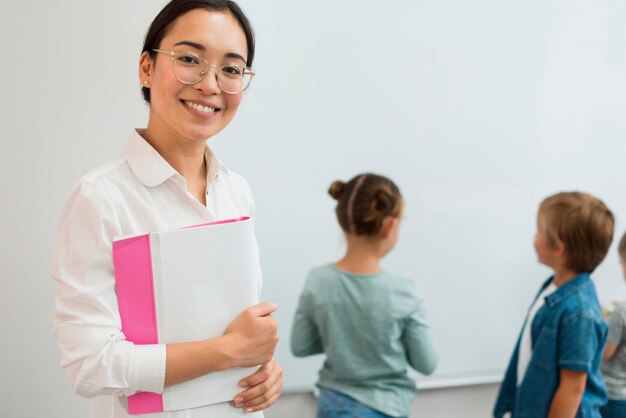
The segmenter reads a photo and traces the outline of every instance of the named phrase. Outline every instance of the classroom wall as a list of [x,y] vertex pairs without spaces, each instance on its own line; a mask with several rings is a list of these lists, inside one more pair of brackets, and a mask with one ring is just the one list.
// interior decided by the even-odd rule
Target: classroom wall
[[[298,294],[309,267],[339,258],[344,245],[325,188],[334,180],[370,170],[389,175],[402,187],[408,208],[397,249],[385,260],[385,267],[415,279],[422,289],[441,354],[440,368],[429,385],[456,385],[497,380],[502,373],[532,294],[550,272],[536,263],[532,248],[536,207],[543,196],[564,188],[594,191],[616,211],[618,232],[625,229],[626,185],[623,160],[626,153],[626,2],[615,0],[533,0],[524,2],[492,0],[395,1],[335,1],[241,0],[257,31],[257,76],[233,124],[210,142],[227,166],[247,177],[256,196],[258,237],[264,272],[264,298],[277,303],[282,340],[276,355],[285,369],[285,396],[275,408],[286,408],[285,416],[294,416],[313,384],[322,357],[300,360],[289,355],[287,340]],[[86,416],[86,401],[74,395],[59,365],[59,354],[50,329],[56,286],[48,273],[53,243],[64,202],[73,183],[86,172],[121,152],[131,128],[146,126],[147,109],[140,97],[136,66],[145,29],[166,1],[147,0],[92,2],[74,0],[38,0],[26,2],[0,1],[0,39],[2,43],[0,110],[0,233],[0,415],[12,418],[77,418]],[[446,408],[489,410],[494,385],[425,390],[416,402],[434,402],[423,407],[433,415]],[[594,276],[603,302],[620,298],[625,294],[614,246]]]

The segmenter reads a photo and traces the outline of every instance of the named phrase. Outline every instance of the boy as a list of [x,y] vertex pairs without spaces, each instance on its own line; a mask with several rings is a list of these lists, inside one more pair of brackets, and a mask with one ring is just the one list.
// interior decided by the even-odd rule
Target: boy
[[607,400],[606,390],[599,370],[607,329],[590,275],[605,257],[613,237],[614,219],[610,210],[599,200],[587,194],[576,192],[566,192],[547,197],[540,205],[537,218],[537,230],[534,245],[539,262],[551,268],[554,273],[543,285],[529,312],[500,389],[494,410],[494,417],[501,418],[508,410],[513,418],[600,418],[600,408]]
[[[609,331],[606,345],[603,356],[604,361],[601,368],[608,389],[609,401],[601,410],[602,416],[604,418],[622,417],[626,416],[626,303],[622,302],[616,306],[610,314],[609,323]],[[623,271],[624,276],[626,279],[626,234],[624,234],[619,243],[618,250],[620,261]]]

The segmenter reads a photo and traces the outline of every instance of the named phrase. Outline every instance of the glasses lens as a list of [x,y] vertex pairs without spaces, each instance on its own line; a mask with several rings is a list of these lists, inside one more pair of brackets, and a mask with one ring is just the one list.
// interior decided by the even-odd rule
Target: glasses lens
[[217,72],[219,85],[222,90],[227,93],[236,94],[240,93],[248,87],[252,76],[249,71],[245,68],[229,65],[225,65],[220,67]]
[[200,57],[191,54],[183,53],[177,53],[173,60],[173,67],[175,76],[182,82],[188,84],[192,84],[196,83],[202,79],[208,70],[207,65]]

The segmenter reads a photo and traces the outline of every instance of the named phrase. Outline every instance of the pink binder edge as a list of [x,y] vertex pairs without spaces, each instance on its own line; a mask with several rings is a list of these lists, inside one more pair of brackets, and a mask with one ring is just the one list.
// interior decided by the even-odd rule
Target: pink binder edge
[[[113,242],[113,261],[119,310],[122,324],[122,330],[129,341],[139,344],[158,344],[158,331],[156,317],[156,304],[154,298],[154,291],[150,239],[149,233],[140,236],[127,238]],[[164,412],[163,394],[148,392],[139,392],[128,397],[128,413],[132,415],[159,412]],[[248,220],[251,217],[245,216],[239,218],[216,221],[185,227],[181,229],[224,224]]]
[[[150,235],[144,235],[113,242],[113,260],[115,275],[118,304],[122,325],[122,330],[129,341],[139,344],[158,344],[158,333],[156,317],[156,307],[154,296],[153,276],[150,243]],[[148,392],[139,392],[128,397],[128,414],[141,414],[155,412],[163,412],[163,394]]]
[[237,218],[224,220],[210,222],[196,225],[189,226],[181,228],[182,229],[200,227],[208,226],[213,225],[217,225],[231,223],[243,221],[250,219],[249,215]]

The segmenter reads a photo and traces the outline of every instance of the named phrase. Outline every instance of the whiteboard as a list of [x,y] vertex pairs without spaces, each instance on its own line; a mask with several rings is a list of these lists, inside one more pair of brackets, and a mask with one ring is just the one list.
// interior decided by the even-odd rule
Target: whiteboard
[[[272,2],[271,11],[266,3],[254,1],[243,3],[258,32],[258,76],[249,92],[243,113],[215,145],[220,154],[249,180],[257,200],[258,234],[264,272],[264,298],[277,303],[281,334],[277,357],[284,368],[286,390],[309,389],[315,380],[324,356],[296,360],[289,352],[289,335],[293,314],[308,269],[342,257],[345,243],[333,212],[335,202],[325,192],[332,181],[367,171],[385,174],[398,184],[406,199],[406,212],[397,246],[384,260],[383,267],[416,280],[423,293],[440,355],[440,365],[432,378],[417,378],[420,388],[497,381],[502,376],[531,300],[551,271],[537,263],[532,245],[538,204],[547,195],[564,190],[584,190],[599,196],[615,211],[619,236],[626,227],[621,218],[626,211],[626,116],[626,8],[621,1],[538,1],[524,2],[481,0],[425,2],[378,2],[368,1]],[[608,301],[626,295],[614,246],[594,276],[601,298]]]
[[[281,337],[276,356],[283,368],[286,392],[312,389],[323,355],[299,360],[289,354],[289,334],[293,315],[306,274],[312,267],[339,259],[344,251],[343,236],[333,215],[334,201],[325,193],[330,182],[368,171],[390,176],[399,186],[407,202],[398,245],[384,260],[384,268],[416,280],[423,292],[441,362],[433,377],[416,377],[421,388],[498,381],[506,365],[530,301],[550,271],[537,263],[532,247],[537,206],[545,196],[561,190],[586,190],[605,200],[617,217],[617,238],[626,228],[626,179],[623,162],[626,155],[626,2],[615,0],[550,0],[519,2],[495,0],[415,2],[242,0],[241,4],[257,31],[257,53],[254,65],[257,74],[232,125],[209,142],[226,165],[246,177],[255,193],[258,237],[264,276],[263,299],[277,303]],[[2,229],[12,239],[0,241],[4,267],[0,303],[8,310],[3,328],[23,344],[10,345],[2,367],[18,380],[3,384],[3,391],[18,410],[32,392],[47,393],[47,408],[61,410],[72,396],[61,373],[50,330],[54,285],[47,272],[54,235],[69,188],[82,174],[120,153],[132,128],[145,126],[148,112],[139,95],[136,65],[147,26],[165,2],[147,0],[95,2],[64,1],[0,4],[0,34],[6,45],[1,73],[6,81],[1,100],[3,186],[12,202],[3,208]],[[625,292],[614,245],[594,276],[602,302],[622,298]],[[20,355],[33,359],[27,366],[8,360]]]

